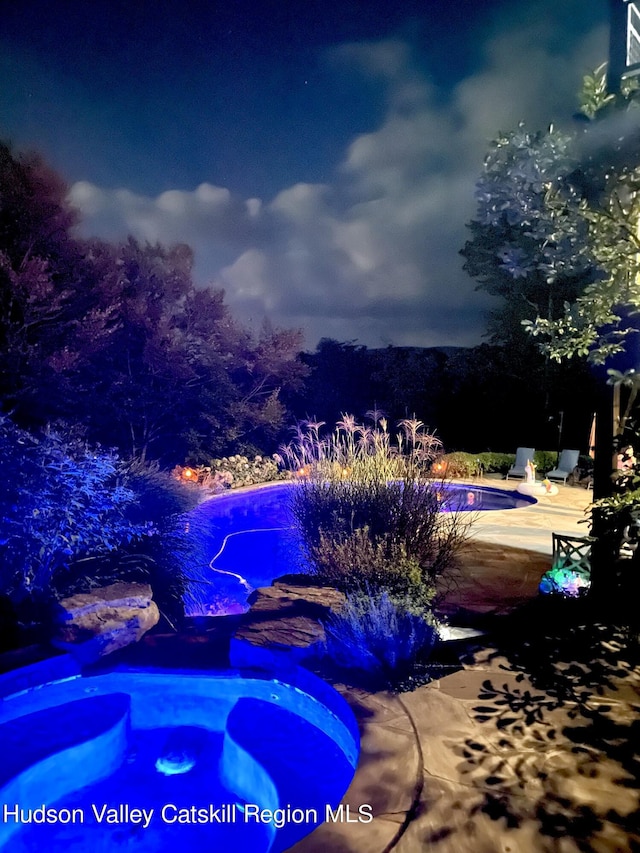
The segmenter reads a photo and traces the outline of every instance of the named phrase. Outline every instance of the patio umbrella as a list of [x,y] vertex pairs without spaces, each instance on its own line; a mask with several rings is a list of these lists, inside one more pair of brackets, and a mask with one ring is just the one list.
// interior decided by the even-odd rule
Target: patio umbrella
[[593,414],[588,446],[588,454],[593,460],[595,457],[596,430],[596,429],[596,413]]

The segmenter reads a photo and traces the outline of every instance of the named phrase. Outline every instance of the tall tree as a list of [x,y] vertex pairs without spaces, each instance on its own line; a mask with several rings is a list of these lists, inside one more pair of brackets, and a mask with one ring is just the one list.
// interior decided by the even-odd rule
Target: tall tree
[[22,426],[37,427],[56,419],[82,422],[88,439],[118,448],[124,455],[159,459],[171,465],[189,456],[194,461],[246,446],[273,446],[288,417],[282,400],[283,392],[298,387],[305,369],[298,357],[301,333],[264,327],[257,337],[232,319],[222,292],[196,288],[192,279],[193,252],[186,246],[141,245],[132,238],[120,245],[74,239],[71,229],[78,219],[67,203],[64,183],[37,157],[15,157],[6,146],[0,146],[0,395],[3,410],[10,411]]
[[599,274],[580,250],[588,236],[588,224],[574,216],[560,201],[567,176],[576,171],[578,161],[574,134],[551,127],[545,132],[528,133],[521,124],[515,131],[499,135],[486,158],[484,171],[477,185],[477,219],[470,223],[471,237],[462,251],[466,270],[479,282],[478,287],[499,298],[500,302],[489,321],[490,342],[507,348],[510,357],[504,361],[508,376],[516,378],[514,408],[523,409],[527,400],[535,405],[538,429],[561,411],[583,421],[584,444],[586,440],[590,403],[579,413],[574,411],[575,394],[562,400],[562,391],[571,386],[588,389],[591,383],[586,369],[579,361],[555,367],[550,363],[551,354],[534,341],[524,325],[536,316],[552,323],[564,315],[565,305],[571,304]]
[[[614,94],[608,91],[604,67],[584,80],[579,127],[565,135],[551,127],[546,133],[533,135],[518,131],[495,141],[479,185],[478,221],[475,244],[464,248],[468,258],[481,255],[483,237],[506,236],[503,245],[497,238],[492,247],[493,265],[510,275],[515,290],[533,286],[543,278],[547,299],[529,299],[531,312],[521,320],[525,330],[541,341],[543,350],[559,364],[577,356],[608,369],[609,381],[618,391],[626,384],[630,389],[624,414],[620,417],[614,397],[615,441],[618,450],[638,442],[638,435],[624,433],[634,419],[631,411],[638,394],[639,355],[622,370],[623,358],[639,350],[640,270],[640,92],[637,81],[625,84],[622,91]],[[612,485],[612,437],[607,426],[612,421],[612,402],[601,392],[598,407],[601,411],[596,459],[596,497],[609,495]],[[598,541],[594,553],[593,589],[599,594],[606,589],[606,568],[615,552],[607,543],[608,535],[601,506],[593,514],[593,531]],[[627,474],[617,478],[615,487],[622,492],[638,482],[637,476]],[[630,501],[637,507],[637,496]]]
[[[57,175],[37,156],[15,157],[7,146],[0,144],[0,393],[5,409],[11,410],[20,421],[27,424],[41,421],[41,411],[48,417],[55,416],[60,394],[59,368],[76,348],[76,337],[79,318],[91,316],[91,293],[94,279],[92,265],[86,260],[81,243],[72,237],[71,229],[78,217],[66,201],[67,188]],[[105,318],[94,316],[92,333],[95,341],[99,338]]]
[[93,244],[93,259],[103,269],[97,287],[100,310],[108,311],[112,330],[96,350],[87,339],[88,351],[75,373],[76,386],[85,391],[84,421],[89,425],[90,435],[101,442],[112,441],[128,456],[151,457],[169,463],[207,460],[214,454],[238,449],[243,445],[273,445],[288,416],[279,398],[282,387],[296,387],[305,371],[297,356],[301,341],[299,332],[275,331],[265,326],[258,338],[235,322],[225,304],[223,292],[196,288],[192,280],[192,253],[188,246],[141,245],[131,238],[123,245]]
[[463,249],[469,271],[479,279],[481,287],[506,299],[529,332],[541,339],[544,350],[557,362],[578,355],[601,364],[611,355],[622,350],[631,331],[618,307],[640,305],[640,240],[638,226],[640,219],[640,131],[637,89],[633,83],[617,98],[606,93],[604,68],[585,78],[579,124],[569,133],[550,127],[545,133],[528,133],[521,127],[496,139],[486,160],[484,173],[478,184],[478,218],[472,225],[473,238]]
[[305,353],[303,357],[309,371],[303,394],[292,399],[292,406],[297,416],[301,419],[310,417],[331,424],[336,423],[345,411],[361,416],[376,403],[381,393],[381,387],[372,375],[370,352],[366,347],[352,342],[341,342],[323,337],[319,342],[314,353]]

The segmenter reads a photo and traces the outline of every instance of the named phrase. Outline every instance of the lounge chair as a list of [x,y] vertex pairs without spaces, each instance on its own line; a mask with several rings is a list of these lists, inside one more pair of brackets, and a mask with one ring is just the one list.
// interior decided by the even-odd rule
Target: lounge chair
[[546,477],[551,480],[562,480],[566,485],[566,480],[578,465],[579,455],[579,450],[569,450],[563,449],[556,468],[551,471],[547,472]]
[[535,451],[533,448],[526,448],[518,447],[516,453],[515,463],[510,468],[505,477],[507,480],[511,477],[524,478],[526,473],[525,468],[528,461],[533,462]]

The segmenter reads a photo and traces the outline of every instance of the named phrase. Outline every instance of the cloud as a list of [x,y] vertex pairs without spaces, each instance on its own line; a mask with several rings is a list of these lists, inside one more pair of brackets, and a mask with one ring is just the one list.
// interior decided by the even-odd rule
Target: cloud
[[303,327],[309,347],[323,335],[372,345],[470,345],[480,341],[491,302],[463,271],[459,251],[466,239],[465,224],[474,215],[474,188],[491,137],[523,120],[534,129],[575,111],[575,96],[582,76],[606,56],[606,33],[600,28],[562,40],[549,24],[551,3],[539,0],[528,22],[488,32],[478,72],[460,81],[445,99],[426,77],[414,47],[401,40],[343,45],[331,50],[326,58],[335,67],[377,82],[387,110],[380,127],[354,138],[326,184],[299,183],[282,189],[273,199],[241,198],[224,188],[204,183],[191,192],[173,189],[153,198],[81,182],[72,186],[71,199],[84,215],[83,232],[118,240],[130,233],[144,241],[189,242],[196,254],[195,274],[200,283],[225,287],[229,306],[241,319],[258,323],[266,314],[275,325]]

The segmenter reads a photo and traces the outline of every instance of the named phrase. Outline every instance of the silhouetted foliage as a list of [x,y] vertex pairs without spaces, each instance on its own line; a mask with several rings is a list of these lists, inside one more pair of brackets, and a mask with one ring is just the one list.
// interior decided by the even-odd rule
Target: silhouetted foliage
[[[315,352],[302,355],[311,372],[302,392],[286,398],[297,417],[332,423],[345,411],[355,411],[361,418],[373,404],[385,413],[391,421],[415,415],[435,431],[449,450],[467,450],[474,453],[485,450],[508,452],[523,444],[556,449],[561,437],[563,446],[573,446],[586,450],[593,409],[593,378],[583,365],[561,366],[547,362],[521,329],[517,346],[511,341],[492,345],[484,344],[471,348],[433,348],[391,347],[371,350],[353,344],[322,340]],[[562,415],[562,436],[559,435],[560,411]]]
[[[70,230],[77,218],[65,200],[66,186],[38,157],[13,157],[7,146],[0,144],[0,353],[0,396],[5,410],[11,410],[20,422],[41,424],[47,419],[60,416],[64,410],[60,400],[63,389],[59,374],[60,359],[69,358],[78,346],[78,320],[91,314],[91,292],[94,280],[91,266],[84,258],[80,243],[72,238]],[[99,328],[93,328],[93,337],[99,335]],[[44,420],[40,414],[40,409],[45,410]]]
[[67,204],[64,183],[37,157],[15,157],[7,146],[0,146],[0,347],[0,399],[3,410],[26,428],[39,428],[55,419],[82,424],[88,440],[117,448],[123,456],[158,459],[165,463],[204,462],[225,452],[274,446],[288,417],[282,394],[298,388],[306,370],[297,356],[302,337],[295,331],[273,329],[266,323],[257,336],[233,321],[220,290],[196,289],[192,279],[192,251],[186,246],[142,245],[131,238],[120,245],[74,239],[71,230],[78,216]]
[[371,401],[376,399],[375,391],[372,395],[372,371],[367,348],[352,342],[340,342],[323,337],[318,344],[314,353],[304,353],[302,358],[309,371],[302,393],[293,397],[291,401],[294,414],[298,419],[309,417],[329,423],[335,423],[344,411],[363,412],[370,407]]

